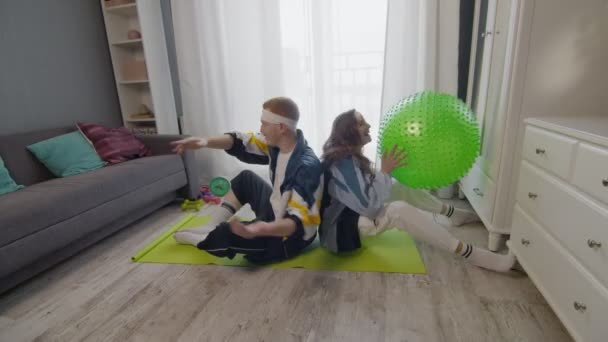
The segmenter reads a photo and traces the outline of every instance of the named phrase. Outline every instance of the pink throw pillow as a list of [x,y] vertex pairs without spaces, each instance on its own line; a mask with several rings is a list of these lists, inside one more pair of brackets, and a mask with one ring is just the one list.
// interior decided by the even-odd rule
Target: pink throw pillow
[[83,134],[90,140],[101,159],[111,164],[115,164],[137,158],[151,155],[151,150],[148,148],[127,129],[123,127],[117,128],[108,128],[101,125],[89,123],[82,123],[78,122],[77,125]]

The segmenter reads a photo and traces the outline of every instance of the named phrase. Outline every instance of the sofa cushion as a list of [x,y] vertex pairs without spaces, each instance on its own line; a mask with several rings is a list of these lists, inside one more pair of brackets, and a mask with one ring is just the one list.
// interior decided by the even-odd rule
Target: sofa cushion
[[23,188],[23,186],[16,184],[12,177],[11,177],[9,172],[6,168],[4,164],[3,160],[0,156],[0,195],[6,194]]
[[133,159],[151,155],[151,151],[125,127],[115,128],[107,128],[99,124],[87,123],[76,123],[82,132],[91,142],[102,159],[110,164],[116,164]]
[[79,131],[76,131],[38,142],[27,147],[36,157],[40,161],[56,176],[63,177],[74,175],[94,170],[106,165],[97,154],[94,148]]
[[75,131],[75,127],[60,128],[2,136],[0,136],[0,155],[4,160],[6,166],[16,183],[27,186],[47,180],[55,178],[55,176],[41,163],[37,160],[31,152],[27,150],[26,146],[44,140],[70,132]]
[[18,239],[41,230],[46,227],[71,218],[98,206],[170,175],[184,171],[184,165],[179,155],[164,155],[137,159],[123,163],[68,177],[55,179],[30,186],[16,192],[0,196],[0,246],[6,245]]

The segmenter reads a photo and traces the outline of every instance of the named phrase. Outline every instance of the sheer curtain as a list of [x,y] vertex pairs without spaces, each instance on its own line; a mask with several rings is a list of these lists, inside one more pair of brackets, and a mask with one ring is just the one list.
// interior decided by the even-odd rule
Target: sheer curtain
[[418,1],[389,0],[386,36],[385,58],[381,113],[385,113],[402,98],[419,91],[428,90],[434,90],[457,95],[458,65],[458,53],[459,1],[422,0]]
[[[312,148],[320,155],[322,144],[329,134],[333,117],[353,107],[364,113],[374,127],[378,127],[381,96],[387,8],[386,1],[370,0],[180,0],[172,2],[172,9],[184,116],[182,120],[184,133],[200,136],[216,135],[231,130],[258,131],[262,101],[275,96],[289,96],[298,103],[301,113],[299,125]],[[246,166],[220,151],[198,151],[204,179],[216,176],[232,177]],[[266,167],[256,167],[257,172],[264,173]],[[376,147],[370,146],[371,157]]]
[[[210,136],[233,130],[258,131],[261,105],[266,99],[276,96],[289,96],[298,103],[301,113],[299,125],[312,148],[320,155],[322,145],[329,134],[333,119],[341,112],[354,108],[363,113],[372,126],[373,142],[366,147],[366,154],[373,160],[375,156],[377,130],[382,113],[399,98],[419,90],[435,87],[436,53],[436,28],[438,13],[437,0],[244,0],[173,0],[172,7],[178,66],[184,116],[182,121],[184,133],[199,136]],[[220,151],[203,150],[198,153],[204,180],[217,176],[232,177],[246,166]],[[266,167],[256,167],[256,172],[265,173]]]

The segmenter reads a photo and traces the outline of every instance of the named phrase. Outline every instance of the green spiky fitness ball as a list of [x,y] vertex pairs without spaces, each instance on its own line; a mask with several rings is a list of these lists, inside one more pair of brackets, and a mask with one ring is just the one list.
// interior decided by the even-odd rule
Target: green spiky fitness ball
[[378,150],[379,154],[397,144],[399,149],[404,148],[408,154],[406,166],[394,170],[391,175],[401,183],[412,188],[436,189],[454,183],[465,175],[471,168],[479,154],[480,147],[479,128],[474,113],[463,101],[451,95],[429,91],[424,91],[410,96],[403,99],[389,110],[383,118],[380,125]]

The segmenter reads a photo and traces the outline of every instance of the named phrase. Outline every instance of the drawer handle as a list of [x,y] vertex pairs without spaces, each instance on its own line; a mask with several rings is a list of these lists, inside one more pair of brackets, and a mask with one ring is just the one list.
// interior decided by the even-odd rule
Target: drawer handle
[[608,178],[606,178],[602,180],[602,183],[604,187],[608,187]]
[[538,194],[530,192],[529,191],[528,196],[531,199],[536,199],[538,196]]
[[530,244],[530,240],[529,240],[522,238],[521,240],[521,244],[525,246],[531,245]]
[[473,188],[474,193],[479,196],[482,197],[484,196],[483,192],[481,192],[479,188]]
[[585,312],[587,308],[585,304],[575,301],[573,304],[574,307],[576,311],[583,312]]
[[594,249],[598,249],[602,247],[602,243],[594,240],[588,239],[587,243],[590,248]]
[[546,151],[544,150],[546,149],[536,148],[536,154],[538,155],[545,154]]

